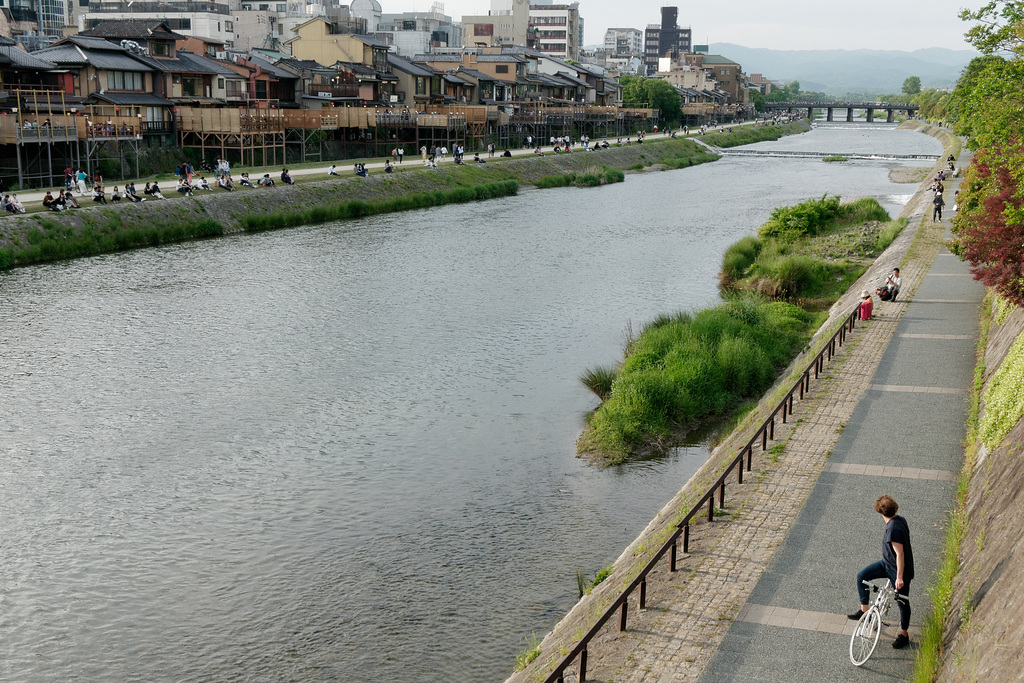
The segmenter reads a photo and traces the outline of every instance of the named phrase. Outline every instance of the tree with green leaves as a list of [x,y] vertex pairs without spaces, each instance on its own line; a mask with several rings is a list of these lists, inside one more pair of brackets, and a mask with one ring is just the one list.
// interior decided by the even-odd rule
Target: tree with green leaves
[[902,86],[902,92],[906,95],[914,95],[921,92],[921,79],[917,76],[909,76],[904,82]]
[[[969,41],[985,55],[972,61],[964,71],[950,100],[956,133],[968,136],[968,146],[977,150],[958,194],[959,211],[954,220],[952,249],[970,263],[975,277],[996,290],[1007,300],[1024,307],[1024,145],[1024,134],[1020,114],[1024,107],[1024,5],[1017,2],[991,2],[976,12],[961,12],[963,20],[978,22],[966,34]],[[1011,52],[1011,57],[1005,60],[994,52]]]
[[660,79],[626,75],[621,78],[620,82],[623,87],[622,95],[623,107],[641,107],[658,109],[660,113],[660,119],[663,124],[675,124],[681,120],[681,98],[677,90],[669,83]]

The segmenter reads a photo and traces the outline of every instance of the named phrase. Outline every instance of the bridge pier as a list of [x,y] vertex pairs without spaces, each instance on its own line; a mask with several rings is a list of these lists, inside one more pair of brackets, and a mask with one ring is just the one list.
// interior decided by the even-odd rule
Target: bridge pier
[[826,121],[831,122],[834,120],[833,115],[834,110],[832,107],[828,107],[827,110],[827,116]]
[[893,109],[889,109],[887,113],[887,123],[894,123],[894,116],[895,112]]
[[868,123],[873,123],[874,112],[875,112],[874,108],[868,108],[867,111],[866,119]]
[[854,108],[852,107],[848,107],[847,110],[847,116],[846,121],[849,122],[853,122],[854,118]]

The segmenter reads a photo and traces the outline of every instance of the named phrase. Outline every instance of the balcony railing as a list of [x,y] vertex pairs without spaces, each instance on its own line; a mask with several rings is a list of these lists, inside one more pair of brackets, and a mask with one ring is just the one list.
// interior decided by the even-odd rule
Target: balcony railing
[[312,96],[336,98],[358,98],[360,95],[358,84],[311,84],[308,88],[308,94]]

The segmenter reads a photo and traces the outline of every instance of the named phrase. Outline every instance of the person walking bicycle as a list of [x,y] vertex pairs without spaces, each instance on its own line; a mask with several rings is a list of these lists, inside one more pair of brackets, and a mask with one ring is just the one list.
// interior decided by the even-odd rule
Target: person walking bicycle
[[909,528],[906,519],[897,515],[898,505],[889,495],[882,495],[875,501],[874,508],[885,520],[885,529],[883,537],[882,559],[866,566],[857,574],[856,584],[861,607],[847,617],[852,620],[860,620],[863,613],[868,611],[869,588],[865,581],[888,578],[897,594],[896,599],[900,615],[900,630],[891,647],[901,650],[910,644],[908,630],[911,611],[909,600],[909,588],[914,575],[914,565]]

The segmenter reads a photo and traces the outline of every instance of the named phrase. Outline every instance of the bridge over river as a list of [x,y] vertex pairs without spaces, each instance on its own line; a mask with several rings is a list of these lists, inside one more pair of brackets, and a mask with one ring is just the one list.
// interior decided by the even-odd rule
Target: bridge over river
[[853,122],[855,110],[865,110],[867,123],[874,122],[875,111],[886,111],[886,122],[893,124],[896,112],[905,112],[908,117],[912,116],[919,110],[919,105],[906,103],[857,102],[765,102],[765,110],[774,112],[783,111],[791,112],[806,109],[808,118],[813,118],[813,109],[822,109],[826,111],[827,121],[834,121],[834,111],[846,109],[846,121]]

